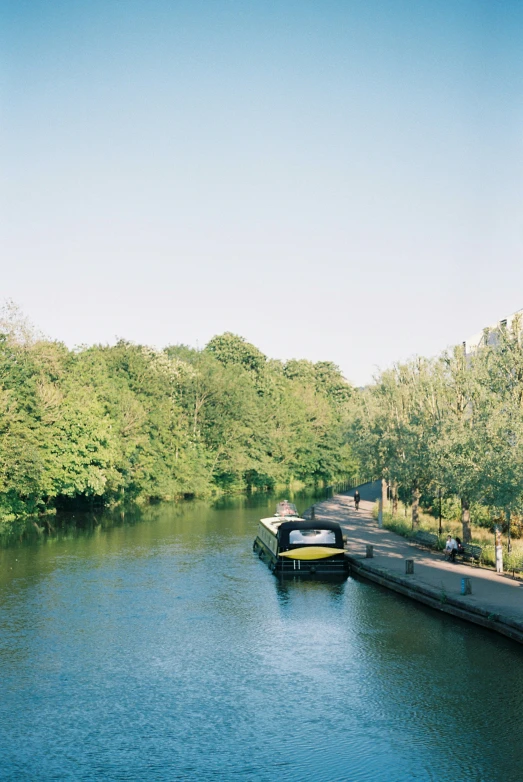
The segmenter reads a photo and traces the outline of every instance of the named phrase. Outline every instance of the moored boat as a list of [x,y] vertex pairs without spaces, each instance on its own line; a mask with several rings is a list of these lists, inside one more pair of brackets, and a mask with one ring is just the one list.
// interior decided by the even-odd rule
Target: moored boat
[[311,575],[344,574],[347,570],[347,561],[345,555],[343,535],[340,525],[336,522],[313,520],[307,520],[300,516],[295,505],[285,500],[279,503],[274,516],[260,520],[253,548],[267,562],[270,569],[275,572],[280,573]]

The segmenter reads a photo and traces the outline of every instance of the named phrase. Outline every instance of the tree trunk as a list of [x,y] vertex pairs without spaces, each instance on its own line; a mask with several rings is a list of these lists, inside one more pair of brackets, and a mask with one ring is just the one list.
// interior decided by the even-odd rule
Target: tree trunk
[[381,488],[382,508],[384,513],[386,506],[387,508],[387,481],[383,478],[382,477]]
[[414,528],[419,525],[419,510],[420,490],[416,487],[413,492],[412,513],[412,527]]
[[398,509],[398,487],[397,482],[394,482],[392,486],[392,514],[393,516],[397,515]]
[[511,514],[510,509],[507,508],[505,511],[505,514],[507,526],[507,553],[510,553],[512,548],[511,543]]
[[495,549],[496,571],[498,573],[503,573],[503,557],[502,542],[501,529],[496,524],[495,533]]
[[463,543],[470,543],[471,541],[470,513],[469,506],[469,502],[462,498],[461,501],[461,510],[462,508],[461,516]]

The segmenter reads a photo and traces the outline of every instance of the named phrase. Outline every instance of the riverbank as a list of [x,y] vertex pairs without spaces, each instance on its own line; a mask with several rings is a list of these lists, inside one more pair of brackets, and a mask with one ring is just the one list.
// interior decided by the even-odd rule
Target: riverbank
[[[490,569],[445,561],[441,552],[426,551],[388,530],[380,529],[372,516],[374,500],[372,493],[380,488],[369,485],[361,491],[362,499],[359,511],[355,511],[351,493],[337,495],[314,506],[316,517],[339,522],[348,538],[347,556],[353,575],[371,580],[385,587],[438,610],[502,634],[523,644],[523,582],[501,575]],[[461,595],[462,579],[466,577],[470,579],[472,590],[470,595]],[[414,573],[406,575],[405,569],[405,559],[414,560]],[[367,545],[372,545],[374,557],[366,558]]]

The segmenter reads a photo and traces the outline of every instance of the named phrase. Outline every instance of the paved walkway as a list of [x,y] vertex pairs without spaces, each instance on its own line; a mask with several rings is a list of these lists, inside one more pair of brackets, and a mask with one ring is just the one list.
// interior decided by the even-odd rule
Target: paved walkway
[[[357,573],[447,612],[466,618],[503,633],[523,642],[523,583],[508,576],[502,576],[489,569],[445,561],[441,552],[435,553],[425,550],[392,532],[379,528],[372,516],[373,503],[362,500],[359,511],[355,510],[352,497],[344,493],[316,505],[316,517],[340,522],[348,538],[347,554]],[[471,578],[472,594],[467,596],[461,595],[461,579],[465,576]],[[406,558],[414,560],[414,575],[405,575],[405,562]],[[374,548],[374,558],[366,559],[366,544],[372,544]]]

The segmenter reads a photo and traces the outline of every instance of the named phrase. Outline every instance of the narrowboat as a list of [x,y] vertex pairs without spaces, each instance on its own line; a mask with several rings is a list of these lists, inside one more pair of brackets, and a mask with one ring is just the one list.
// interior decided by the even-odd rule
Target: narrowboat
[[274,516],[259,520],[257,535],[253,545],[253,550],[258,553],[260,558],[265,560],[272,571],[279,574],[306,575],[318,574],[322,575],[347,574],[348,562],[345,556],[344,541],[341,526],[336,522],[304,519],[299,514],[295,505],[287,501],[281,501],[278,505]]

